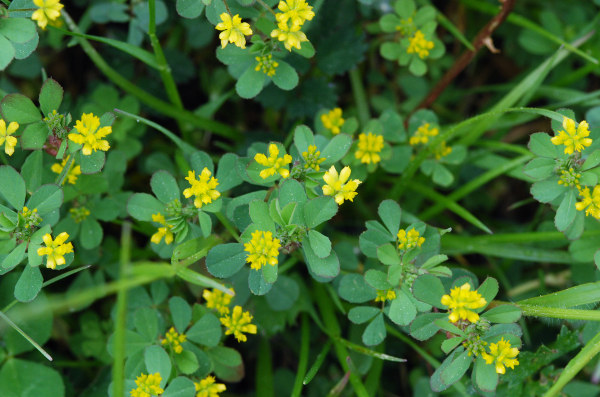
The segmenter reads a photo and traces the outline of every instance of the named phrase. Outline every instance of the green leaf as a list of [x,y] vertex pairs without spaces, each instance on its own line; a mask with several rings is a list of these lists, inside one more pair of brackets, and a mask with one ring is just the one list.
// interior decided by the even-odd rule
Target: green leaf
[[10,358],[4,364],[0,370],[0,381],[3,391],[3,397],[65,397],[65,387],[61,376],[57,371],[50,367],[33,362],[14,358]]
[[157,199],[166,204],[176,199],[180,199],[180,192],[179,187],[174,177],[167,171],[162,170],[153,174],[150,183],[152,190]]
[[294,179],[287,179],[280,185],[279,192],[279,203],[282,209],[291,203],[301,204],[306,202],[307,198],[305,190],[301,183]]
[[25,266],[21,275],[15,286],[14,295],[16,299],[22,302],[29,302],[36,298],[36,297],[42,288],[43,278],[39,267]]
[[381,312],[380,308],[369,306],[358,306],[350,309],[348,313],[348,318],[352,323],[357,324],[362,324],[370,320],[377,314]]
[[499,376],[496,372],[495,365],[487,364],[485,360],[481,357],[478,357],[475,361],[473,378],[474,377],[477,387],[483,391],[489,392],[493,392],[496,388],[499,380]]
[[330,255],[325,258],[319,258],[309,244],[303,244],[302,249],[309,271],[314,275],[327,279],[333,279],[340,273],[340,267],[339,260],[335,251],[332,251]]
[[443,383],[449,386],[460,380],[466,372],[472,363],[473,359],[469,354],[469,352],[465,351],[457,357],[442,371],[441,376]]
[[401,260],[395,247],[391,243],[387,243],[377,247],[377,258],[384,264],[390,266],[397,265],[401,264]]
[[43,169],[43,156],[42,151],[36,150],[29,155],[25,161],[21,169],[22,176],[26,182],[27,186],[27,191],[33,191],[37,190],[40,186],[42,181]]
[[312,58],[315,54],[315,49],[311,42],[307,41],[308,42],[303,42],[299,51],[296,47],[292,47],[293,52],[298,54],[305,58]]
[[26,126],[22,133],[20,140],[21,146],[23,149],[30,150],[38,150],[42,149],[47,139],[49,132],[47,125],[42,121],[38,121],[40,122],[35,122]]
[[440,264],[448,260],[448,255],[439,254],[438,255],[434,255],[431,257],[420,266],[420,268],[426,270],[434,268]]
[[15,56],[15,49],[11,42],[2,35],[0,35],[0,71],[5,70],[7,66],[11,63]]
[[[192,352],[188,350],[183,350],[181,354],[176,354],[174,358],[175,363],[178,369],[183,373],[188,375],[193,373],[197,371],[199,367],[198,359],[196,355]],[[162,395],[162,396],[166,396],[166,393]]]
[[275,225],[271,217],[267,203],[263,200],[252,200],[249,205],[249,214],[252,221],[257,227],[258,230],[275,232]]
[[137,331],[144,337],[149,341],[155,341],[158,335],[158,321],[157,312],[153,309],[149,307],[143,307],[136,310],[134,314],[134,323]]
[[600,164],[600,150],[596,150],[590,154],[585,160],[585,161],[582,166],[581,170],[584,171],[591,169],[595,167]]
[[371,286],[377,290],[381,290],[386,291],[394,287],[387,281],[387,274],[382,271],[371,269],[366,272],[364,276],[367,283]]
[[542,157],[551,158],[553,159],[559,157],[559,147],[551,143],[551,137],[546,133],[538,132],[530,135],[530,139],[528,147],[535,155]]
[[554,173],[554,169],[556,165],[555,159],[547,158],[543,157],[535,158],[525,165],[523,172],[525,174],[536,180],[541,180],[545,179],[549,177]]
[[250,99],[258,95],[262,91],[266,77],[266,75],[261,71],[256,71],[252,66],[247,68],[245,72],[241,75],[237,82],[235,86],[236,91],[240,97],[246,99]]
[[369,229],[362,233],[359,237],[359,246],[362,252],[368,257],[373,258],[377,258],[377,248],[389,242],[393,239],[389,234],[385,228],[381,227],[381,229]]
[[164,204],[162,203],[153,196],[146,193],[137,193],[132,195],[127,204],[127,212],[134,218],[141,221],[152,222],[152,215],[155,214],[164,212],[165,208]]
[[83,248],[88,249],[92,249],[97,247],[101,244],[103,237],[103,230],[101,225],[93,217],[89,217],[82,221],[81,225],[80,236],[80,240]]
[[308,240],[314,253],[321,259],[325,258],[329,256],[331,252],[331,242],[328,237],[325,236],[319,232],[311,228],[308,233]]
[[279,276],[273,287],[265,297],[270,308],[276,311],[285,311],[291,309],[298,299],[300,295],[300,289],[297,282],[292,278],[284,276]]
[[171,313],[171,317],[174,325],[178,333],[184,333],[186,329],[192,318],[192,310],[190,306],[183,298],[176,296],[169,298],[169,308]]
[[94,174],[100,172],[104,166],[106,158],[105,152],[99,150],[95,150],[89,155],[85,155],[81,152],[77,152],[76,162],[80,165],[82,174]]
[[563,186],[558,184],[558,178],[551,178],[543,181],[535,182],[531,187],[531,193],[534,198],[538,201],[542,203],[548,203],[552,201],[562,194],[566,192],[567,189]]
[[323,167],[331,165],[342,159],[346,155],[352,144],[352,136],[345,134],[339,134],[334,137],[331,140],[327,145],[321,152],[321,157],[326,159],[322,164]]
[[205,5],[203,4],[202,0],[176,0],[176,10],[179,15],[185,18],[193,19],[199,17],[204,9]]
[[287,63],[281,60],[278,60],[279,65],[276,69],[275,74],[271,77],[275,85],[283,90],[290,91],[298,85],[299,79],[298,75],[295,69]]
[[441,304],[441,297],[445,294],[445,290],[439,278],[429,274],[425,274],[418,277],[413,284],[413,293],[415,298],[425,303],[441,309],[446,309],[446,306]]
[[522,312],[518,306],[510,304],[504,304],[493,308],[484,313],[482,317],[488,320],[493,323],[515,323],[521,318]]
[[36,30],[35,23],[30,20],[22,18],[3,18],[0,22],[0,35],[4,36],[13,43],[24,43],[33,39],[36,34]]
[[263,276],[263,272],[254,270],[251,270],[249,274],[248,281],[248,285],[250,289],[253,294],[261,296],[267,294],[272,288],[273,284],[266,282]]
[[487,302],[485,306],[476,310],[478,312],[482,311],[496,296],[499,290],[499,286],[497,280],[491,277],[487,277],[477,290],[478,293],[482,295],[482,296]]
[[299,153],[307,152],[309,145],[315,145],[313,132],[310,128],[305,125],[300,125],[295,128],[294,133],[294,143]]
[[54,110],[58,110],[60,106],[63,99],[64,90],[60,84],[55,80],[49,77],[44,83],[40,91],[39,97],[39,101],[41,109],[43,114],[46,115],[50,114]]
[[463,337],[457,336],[459,337],[455,337],[448,339],[444,340],[441,345],[441,348],[443,352],[447,354],[456,348],[465,338]]
[[62,189],[56,185],[50,184],[41,186],[36,190],[27,202],[27,207],[31,209],[37,209],[39,214],[43,217],[45,215],[59,208],[62,204],[64,195]]
[[165,386],[170,376],[171,372],[171,362],[170,358],[168,354],[162,347],[154,345],[146,348],[144,352],[144,359],[146,366],[146,368],[149,374],[160,373],[161,375],[161,379],[160,386],[163,387]]
[[439,327],[435,324],[435,320],[447,317],[447,314],[443,313],[427,313],[417,316],[414,320],[410,325],[410,335],[416,339],[422,341],[429,339],[439,331]]
[[338,293],[341,298],[351,303],[362,303],[374,300],[376,297],[376,290],[367,284],[363,276],[359,274],[348,274],[343,276],[342,275],[338,288]]
[[228,244],[221,244],[216,246],[209,251],[206,260],[207,269],[213,276],[221,278],[227,278],[234,275],[243,267],[246,262],[246,258],[248,254],[244,249],[244,245],[237,243],[230,243]]
[[555,220],[555,225],[559,231],[564,232],[573,222],[577,213],[575,205],[577,201],[577,194],[574,189],[570,189],[564,197],[559,206],[556,213]]
[[264,281],[269,284],[273,284],[276,282],[278,274],[278,264],[274,264],[276,265],[272,265],[264,266],[261,269],[261,270]]
[[187,338],[192,341],[208,347],[215,347],[219,342],[222,335],[221,324],[218,318],[211,313],[206,313],[186,332]]
[[386,335],[385,323],[384,320],[383,313],[381,313],[375,317],[373,321],[370,322],[363,333],[362,338],[363,343],[368,346],[372,346],[377,345],[385,339]]
[[[5,96],[0,103],[0,108],[4,119],[8,122],[12,122],[14,121],[20,124],[26,124],[35,122],[42,119],[40,112],[31,100],[22,94],[14,93]],[[0,38],[0,48],[2,48],[2,38]]]
[[9,166],[0,166],[0,194],[12,207],[18,211],[22,209],[25,200],[26,190],[25,182],[19,173],[13,168]]
[[[196,393],[195,385],[193,381],[185,377],[180,376],[170,381],[168,386],[161,395],[161,397],[194,397]],[[176,357],[176,363],[180,369],[184,374],[189,374],[195,372],[195,370],[190,372],[184,372],[179,365]],[[198,366],[196,361],[196,367]],[[193,355],[194,359],[196,357]]]
[[237,170],[238,156],[232,153],[225,153],[220,159],[218,163],[218,169],[216,175],[219,184],[217,189],[220,191],[226,191],[241,184],[243,181]]
[[322,196],[323,197],[318,197],[308,201],[304,206],[304,219],[308,228],[313,228],[327,221],[337,214],[338,206],[332,197]]
[[400,228],[401,214],[401,210],[399,205],[395,201],[391,200],[385,200],[380,203],[378,210],[378,214],[382,220],[384,224],[388,229],[393,236],[397,234]]
[[411,300],[403,290],[399,290],[397,293],[397,297],[391,303],[389,310],[388,317],[396,324],[401,326],[405,326],[411,323],[415,318],[417,313],[417,309]]
[[2,264],[2,270],[7,271],[17,266],[25,258],[25,254],[28,244],[27,240],[18,245],[3,259]]

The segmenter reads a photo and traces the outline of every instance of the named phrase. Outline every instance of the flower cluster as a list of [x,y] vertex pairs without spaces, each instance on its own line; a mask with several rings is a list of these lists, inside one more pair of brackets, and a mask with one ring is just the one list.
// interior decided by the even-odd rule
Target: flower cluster
[[173,232],[171,231],[172,225],[167,224],[165,217],[160,213],[152,214],[152,221],[160,224],[163,227],[158,227],[157,232],[151,236],[151,242],[158,245],[164,236],[165,244],[169,245],[172,243],[174,238]]
[[60,266],[66,263],[64,256],[65,255],[73,252],[73,246],[71,242],[65,244],[65,242],[69,237],[68,233],[62,232],[53,240],[50,234],[45,234],[42,239],[46,246],[47,247],[40,247],[37,251],[38,256],[47,256],[46,268],[55,269],[57,265]]
[[69,212],[73,220],[77,223],[79,223],[86,219],[90,214],[90,210],[85,207],[74,207],[69,210]]
[[290,52],[293,47],[299,50],[301,49],[301,43],[309,40],[301,29],[306,20],[312,20],[315,14],[312,10],[312,6],[309,6],[306,0],[283,0],[278,3],[278,8],[281,12],[276,14],[277,26],[271,33],[271,37],[276,38],[284,43],[285,48]]
[[365,163],[367,164],[380,162],[381,158],[379,154],[384,146],[384,140],[382,135],[374,134],[368,132],[367,134],[361,133],[359,136],[358,147],[355,153],[355,158],[360,159],[361,163]]
[[425,241],[425,238],[420,236],[420,233],[415,229],[413,228],[407,231],[404,229],[400,229],[397,234],[398,242],[398,248],[402,250],[407,250],[411,249],[415,247],[419,247],[420,248]]
[[420,59],[425,59],[429,54],[429,50],[434,49],[434,42],[426,39],[425,36],[421,30],[417,30],[409,39],[410,43],[407,49],[407,53],[410,54],[414,53],[418,55]]
[[230,310],[229,309],[229,305],[231,302],[233,296],[226,294],[220,290],[214,289],[211,290],[205,289],[202,296],[206,301],[206,306],[207,308],[216,310],[220,315],[228,314]]
[[597,219],[600,219],[600,185],[596,185],[591,193],[589,187],[579,188],[579,194],[582,198],[582,201],[577,202],[575,205],[577,210],[580,211],[586,210],[585,211],[586,216],[590,215]]
[[248,312],[243,312],[241,306],[234,306],[231,316],[227,315],[220,318],[220,322],[227,328],[224,335],[229,335],[233,334],[238,341],[239,342],[244,342],[248,340],[244,333],[255,334],[257,333],[257,326],[251,323],[253,316]]
[[340,205],[346,200],[353,201],[353,199],[357,194],[356,190],[361,181],[357,179],[349,180],[351,169],[347,166],[343,168],[339,174],[339,175],[334,165],[324,174],[323,179],[326,184],[322,188],[324,195],[333,196],[337,204]]
[[342,117],[342,112],[341,108],[335,108],[327,113],[321,115],[321,120],[323,124],[331,133],[335,135],[339,134],[343,125],[345,121]]
[[211,376],[207,376],[207,377],[203,379],[198,382],[194,382],[195,389],[196,393],[196,397],[218,397],[218,393],[220,393],[226,390],[226,386],[224,384],[216,383],[215,377]]
[[195,197],[194,204],[196,208],[201,208],[204,204],[208,204],[220,197],[220,192],[214,189],[219,185],[217,178],[211,177],[212,174],[210,170],[205,166],[197,180],[196,178],[195,171],[188,171],[188,176],[185,178],[191,186],[190,188],[186,188],[183,192],[184,198],[188,198],[194,195]]
[[74,128],[77,130],[77,133],[71,133],[68,135],[68,139],[77,144],[83,145],[82,151],[83,155],[91,155],[92,151],[100,150],[103,151],[109,151],[110,146],[107,140],[101,139],[112,133],[112,127],[108,126],[100,128],[100,119],[92,113],[85,114],[84,112],[80,120],[77,121]]
[[268,76],[274,76],[276,72],[276,68],[280,65],[277,61],[273,60],[272,54],[267,54],[269,55],[257,56],[255,57],[257,64],[255,68],[255,72],[260,70]]
[[274,266],[278,264],[278,260],[279,250],[281,246],[280,239],[274,238],[272,232],[268,231],[258,231],[258,230],[252,233],[252,237],[250,241],[244,245],[244,250],[250,254],[247,257],[246,261],[251,264],[251,269],[259,270],[267,264]]
[[311,168],[316,171],[320,171],[320,164],[327,159],[320,157],[321,152],[317,150],[317,146],[313,145],[309,145],[307,151],[302,152],[302,156],[305,161],[304,168],[307,169]]
[[558,184],[568,187],[574,187],[572,186],[579,187],[580,185],[579,180],[581,177],[581,173],[575,171],[573,167],[571,167],[567,170],[562,168],[560,178],[558,181]]
[[35,231],[37,227],[42,221],[42,219],[38,213],[37,207],[32,210],[25,206],[19,215],[19,220],[18,224],[13,233],[13,235],[17,241],[23,241],[29,239]]
[[12,121],[14,122],[9,123],[7,128],[6,122],[2,119],[0,119],[0,146],[4,145],[4,149],[6,154],[10,156],[14,153],[14,149],[17,143],[17,137],[12,136],[16,131],[19,127],[19,123]]
[[37,21],[38,26],[42,29],[45,29],[49,21],[52,23],[60,17],[62,8],[65,6],[60,3],[60,0],[33,0],[34,5],[39,8],[34,11],[31,17],[32,20]]
[[429,123],[425,123],[418,128],[413,136],[410,138],[409,143],[412,147],[419,144],[426,144],[429,142],[429,138],[436,136],[439,132],[439,129],[436,127],[432,127]]
[[284,178],[289,177],[289,168],[286,166],[292,162],[292,157],[286,153],[283,157],[279,157],[279,150],[276,144],[272,143],[268,146],[269,157],[261,153],[257,153],[254,158],[257,163],[263,166],[268,167],[260,172],[260,177],[265,179],[278,173]]
[[447,156],[448,155],[452,152],[452,147],[447,146],[445,141],[443,141],[433,149],[433,153],[436,159],[439,160],[443,157]]
[[180,354],[183,352],[183,348],[180,344],[186,342],[187,338],[185,334],[180,334],[176,331],[174,327],[171,327],[167,332],[164,339],[161,340],[161,345],[168,345],[175,354]]
[[146,374],[142,373],[141,375],[137,377],[135,381],[137,388],[130,390],[130,397],[144,397],[157,396],[163,393],[164,391],[160,386],[162,378],[159,372],[152,374]]
[[245,36],[253,34],[249,24],[242,21],[239,15],[237,14],[232,17],[229,13],[222,13],[220,16],[222,22],[218,23],[215,29],[221,31],[219,38],[221,42],[222,49],[226,47],[228,43],[232,43],[240,48],[245,49],[246,41]]
[[376,290],[377,297],[376,295],[375,302],[384,302],[388,300],[393,300],[396,298],[396,294],[394,290],[392,289],[388,289],[390,290]]
[[562,124],[564,130],[558,131],[558,135],[551,138],[551,142],[555,145],[565,145],[564,152],[566,154],[571,155],[575,152],[580,152],[592,144],[592,139],[588,137],[590,133],[588,123],[584,120],[576,126],[574,120],[564,116]]
[[[67,173],[65,180],[70,184],[75,184],[77,180],[79,175],[81,175],[81,169],[80,165],[75,165],[75,162],[71,162],[70,168]],[[51,167],[51,171],[55,173],[60,175],[70,159],[70,155],[63,158],[62,163],[54,163]]]
[[460,320],[466,320],[472,323],[479,321],[479,315],[470,309],[478,309],[484,307],[488,302],[476,291],[470,291],[471,285],[467,282],[460,287],[456,287],[451,290],[449,295],[442,296],[441,303],[449,308],[450,313],[449,320],[454,323],[458,322]]
[[495,364],[495,369],[498,374],[504,374],[506,370],[505,366],[514,369],[514,365],[520,365],[516,357],[519,353],[519,350],[515,347],[511,347],[510,342],[505,341],[503,337],[499,342],[490,344],[489,346],[490,352],[489,354],[485,352],[481,354],[487,364]]

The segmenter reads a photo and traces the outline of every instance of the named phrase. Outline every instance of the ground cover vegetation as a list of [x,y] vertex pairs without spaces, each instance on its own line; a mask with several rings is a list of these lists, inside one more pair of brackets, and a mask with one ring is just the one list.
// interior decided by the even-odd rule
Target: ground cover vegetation
[[599,1],[430,0],[0,0],[0,325],[0,393],[3,397],[126,396],[136,397],[295,396],[595,396],[600,394],[600,280],[600,70]]

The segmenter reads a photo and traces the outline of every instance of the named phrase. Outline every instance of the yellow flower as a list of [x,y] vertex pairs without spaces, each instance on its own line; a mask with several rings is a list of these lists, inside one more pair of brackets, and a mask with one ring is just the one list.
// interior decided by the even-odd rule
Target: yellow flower
[[54,21],[59,18],[61,14],[61,10],[65,5],[60,4],[60,0],[32,0],[35,6],[40,8],[34,11],[31,17],[32,20],[37,21],[38,26],[42,29],[45,29],[47,25],[49,20]]
[[454,323],[458,322],[460,320],[467,320],[473,323],[477,322],[479,319],[479,314],[467,309],[477,309],[485,306],[487,302],[477,291],[470,291],[471,287],[469,283],[465,283],[460,287],[456,287],[451,290],[449,295],[444,295],[441,299],[441,303],[449,308],[450,311],[449,320]]
[[379,154],[383,148],[384,144],[384,140],[382,135],[372,134],[370,131],[368,134],[360,133],[359,138],[358,147],[355,153],[355,157],[361,161],[361,163],[365,163],[367,164],[380,162],[381,159]]
[[200,208],[205,204],[209,204],[220,197],[220,192],[214,189],[219,185],[218,179],[211,177],[212,174],[208,168],[204,167],[198,179],[196,180],[195,171],[188,171],[188,175],[185,179],[190,183],[191,187],[184,190],[183,194],[186,199],[194,195],[195,197],[194,203],[195,207]]
[[396,298],[396,294],[394,290],[392,289],[388,289],[390,290],[378,290],[376,291],[377,295],[375,299],[375,302],[384,302],[388,300],[392,300]]
[[412,37],[408,38],[410,43],[406,53],[410,54],[415,53],[422,59],[425,59],[429,54],[429,50],[433,49],[434,45],[433,41],[428,41],[420,30],[417,30]]
[[181,354],[183,350],[181,343],[186,342],[187,338],[185,334],[180,334],[176,331],[174,327],[171,327],[165,335],[165,339],[161,339],[161,345],[167,345],[177,354]]
[[280,240],[276,238],[273,238],[272,232],[256,231],[252,233],[252,238],[248,243],[244,244],[245,249],[244,250],[249,253],[246,262],[251,263],[251,269],[259,270],[267,264],[274,266],[278,264],[279,247],[281,247]]
[[437,160],[439,160],[443,157],[447,156],[448,155],[452,152],[452,147],[447,146],[445,141],[442,141],[438,146],[434,148],[433,153]]
[[409,143],[412,146],[414,146],[421,143],[424,144],[428,143],[430,137],[436,136],[439,132],[438,128],[434,127],[430,128],[430,123],[425,123],[418,128],[414,135],[410,138]]
[[342,117],[342,108],[335,108],[326,114],[321,115],[321,120],[324,126],[329,130],[335,135],[339,134],[341,130],[340,129],[343,125],[345,121]]
[[205,289],[202,296],[206,301],[206,307],[210,309],[214,309],[218,311],[220,315],[229,314],[229,305],[233,297],[233,296],[226,294],[220,290],[214,289],[211,290]]
[[561,170],[561,175],[558,184],[568,187],[576,186],[579,190],[579,178],[581,178],[581,173],[576,172],[572,166],[568,170],[564,169]]
[[286,153],[283,157],[279,157],[279,150],[276,144],[272,143],[268,146],[269,157],[262,153],[258,153],[254,156],[254,160],[259,164],[268,167],[260,172],[260,177],[265,179],[278,173],[284,178],[289,177],[289,168],[286,166],[292,162],[292,157]]
[[308,3],[304,0],[283,0],[279,2],[278,7],[281,12],[276,15],[277,22],[287,24],[289,20],[293,26],[302,26],[306,20],[312,20],[315,14],[312,10],[313,7],[308,5]]
[[582,198],[582,201],[576,203],[575,206],[578,211],[582,211],[585,209],[586,216],[591,215],[596,219],[600,219],[600,185],[596,185],[594,188],[592,193],[590,195],[590,189],[587,187],[579,190],[579,194]]
[[495,361],[495,369],[498,374],[504,374],[506,370],[505,366],[514,369],[514,366],[520,364],[516,358],[519,353],[518,348],[512,347],[511,348],[510,341],[505,341],[503,337],[498,343],[493,343],[489,345],[490,350],[490,354],[483,352],[482,356],[485,360],[487,364],[493,364]]
[[11,135],[19,128],[19,124],[13,121],[9,124],[7,129],[6,122],[2,119],[0,119],[0,147],[3,143],[5,146],[5,153],[10,156],[14,153],[14,149],[17,143],[17,138]]
[[157,232],[151,236],[151,242],[158,245],[164,236],[165,242],[168,245],[172,243],[174,236],[172,230],[172,225],[167,224],[165,218],[160,212],[156,214],[152,214],[152,221],[160,224],[165,227],[158,227]]
[[163,393],[165,391],[160,387],[160,383],[162,380],[160,373],[156,372],[158,373],[152,374],[146,374],[142,373],[135,381],[137,388],[130,391],[130,397],[144,397],[157,396]]
[[305,34],[305,33],[300,30],[302,26],[298,25],[294,25],[290,26],[286,23],[281,23],[281,22],[277,25],[279,29],[274,29],[271,33],[271,37],[277,38],[280,41],[284,42],[284,46],[287,50],[291,52],[292,47],[293,47],[299,50],[301,49],[301,43],[308,41],[308,39]]
[[413,21],[412,17],[408,17],[410,18],[400,20],[400,24],[396,26],[396,30],[400,32],[402,35],[406,36],[412,34],[413,31],[415,27]]
[[251,35],[252,31],[249,24],[241,20],[239,14],[234,15],[233,18],[227,13],[222,13],[220,16],[222,22],[216,25],[216,30],[221,30],[222,32],[218,35],[221,41],[222,49],[226,47],[228,43],[232,43],[240,48],[245,49],[246,40],[245,35]]
[[588,123],[584,120],[578,124],[577,129],[575,126],[575,121],[567,117],[564,117],[562,125],[565,130],[558,131],[558,135],[551,138],[551,142],[555,145],[565,145],[564,153],[570,155],[574,153],[574,151],[580,152],[592,144],[592,139],[588,137],[590,133]]
[[272,54],[267,54],[269,55],[255,57],[256,61],[258,62],[255,68],[255,72],[260,70],[268,76],[274,76],[276,72],[276,68],[279,66],[279,63],[273,60]]
[[69,210],[69,212],[76,223],[79,223],[86,219],[90,214],[90,210],[84,207],[74,207]]
[[47,247],[41,247],[37,250],[37,254],[40,256],[48,255],[46,267],[54,270],[58,264],[58,266],[63,265],[66,263],[64,255],[73,252],[73,246],[71,242],[65,244],[65,242],[70,236],[65,232],[61,232],[53,242],[52,238],[50,234],[45,234],[42,239]]
[[196,393],[197,391],[196,397],[218,397],[218,394],[226,390],[225,384],[215,383],[215,378],[212,376],[208,376],[203,379],[198,383],[194,382]]
[[244,333],[257,334],[257,327],[251,323],[253,316],[248,312],[242,312],[242,306],[235,306],[231,316],[227,315],[220,318],[220,322],[227,328],[225,335],[229,335],[234,334],[235,338],[240,342],[244,342],[248,340]]
[[[75,161],[71,163],[71,168],[68,172],[65,180],[71,184],[75,184],[77,180],[79,175],[81,175],[81,169],[80,165],[75,165]],[[54,163],[51,167],[51,171],[57,174],[61,174],[69,159],[71,155],[64,157],[61,163]]]
[[420,247],[425,242],[425,238],[420,236],[419,232],[413,228],[408,231],[408,232],[404,229],[400,229],[397,235],[399,243],[398,248],[404,250],[408,250],[415,247]]
[[320,171],[320,164],[327,159],[320,157],[320,153],[315,145],[309,145],[308,150],[302,153],[302,156],[306,162],[304,166],[305,169],[311,168],[316,171]]
[[329,196],[334,196],[335,201],[339,205],[343,204],[344,200],[354,201],[352,199],[357,195],[356,190],[361,181],[357,179],[349,180],[351,169],[347,166],[342,169],[339,175],[334,165],[324,174],[323,178],[326,183],[322,188],[323,190],[323,194]]
[[108,126],[100,128],[100,119],[92,113],[85,114],[84,112],[80,120],[77,121],[75,127],[78,133],[70,133],[67,138],[75,143],[83,145],[82,153],[85,155],[89,155],[97,150],[108,151],[110,146],[107,140],[101,139],[112,133],[112,127]]

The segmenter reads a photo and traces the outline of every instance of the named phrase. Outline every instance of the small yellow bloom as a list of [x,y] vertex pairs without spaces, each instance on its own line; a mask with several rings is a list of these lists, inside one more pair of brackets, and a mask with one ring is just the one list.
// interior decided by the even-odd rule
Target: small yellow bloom
[[156,372],[158,373],[152,374],[146,374],[142,373],[135,381],[137,388],[130,391],[130,397],[144,397],[157,396],[163,393],[165,391],[160,387],[160,383],[162,380],[160,373]]
[[171,327],[165,335],[165,339],[160,340],[162,346],[168,345],[172,349],[175,354],[181,354],[183,350],[181,343],[183,343],[188,339],[184,333],[180,334],[176,331],[174,327]]
[[344,200],[354,201],[352,200],[357,194],[356,190],[361,181],[357,179],[349,180],[351,169],[347,166],[342,169],[339,175],[334,165],[324,174],[323,178],[326,183],[322,188],[323,190],[323,194],[329,196],[334,196],[335,201],[339,205],[343,204]]
[[300,31],[301,27],[300,25],[294,25],[290,26],[286,23],[281,23],[281,21],[278,25],[278,29],[274,29],[271,33],[271,37],[277,38],[280,41],[284,42],[284,46],[290,53],[293,47],[299,50],[301,49],[301,43],[308,41],[308,39],[304,32]]
[[10,156],[14,153],[14,149],[17,143],[17,138],[10,135],[14,134],[19,127],[18,123],[14,121],[9,124],[7,129],[6,122],[2,119],[0,119],[0,147],[4,144],[5,148],[5,153]]
[[167,224],[165,218],[160,212],[156,214],[152,214],[152,221],[163,225],[163,227],[158,227],[157,232],[151,236],[151,242],[158,245],[164,236],[165,242],[168,245],[172,243],[174,236],[172,230],[172,225]]
[[438,135],[439,129],[435,127],[431,127],[429,123],[425,123],[418,128],[414,135],[410,138],[409,143],[412,147],[419,144],[428,144],[429,138]]
[[320,157],[320,153],[315,145],[309,145],[308,150],[302,153],[302,156],[306,163],[305,162],[304,168],[307,169],[311,168],[316,171],[320,171],[320,164],[327,159]]
[[375,302],[384,302],[388,300],[392,300],[396,298],[396,294],[394,290],[392,289],[388,289],[390,290],[377,290],[376,293],[377,295],[375,299]]
[[84,207],[74,207],[69,210],[69,213],[76,223],[79,223],[86,219],[90,214],[90,210]]
[[574,153],[574,151],[580,152],[592,144],[592,139],[588,137],[590,133],[588,123],[584,120],[578,124],[577,129],[575,126],[575,121],[567,117],[564,117],[562,125],[565,130],[558,131],[558,135],[551,138],[551,142],[555,145],[565,145],[564,153],[570,155]]
[[397,234],[399,245],[398,243],[398,248],[403,250],[407,250],[411,249],[415,247],[419,247],[420,248],[425,241],[425,238],[420,236],[419,232],[413,228],[408,231],[408,232],[404,229],[400,229]]
[[340,133],[340,129],[343,125],[345,121],[342,117],[342,108],[334,108],[334,109],[325,114],[321,115],[321,120],[323,124],[327,129],[331,131],[332,134],[336,135]]
[[400,24],[396,26],[396,30],[400,32],[402,35],[406,36],[411,35],[415,28],[412,17],[408,17],[410,18],[400,20]]
[[101,139],[112,133],[112,127],[108,126],[100,128],[100,119],[92,113],[84,114],[81,116],[81,120],[76,121],[75,128],[78,133],[69,133],[67,138],[75,143],[83,145],[82,151],[83,155],[91,155],[92,151],[100,150],[103,151],[109,151],[110,146],[107,140]]
[[[77,180],[79,175],[81,175],[81,169],[80,165],[75,165],[75,161],[71,163],[71,168],[68,172],[65,180],[71,184],[75,184]],[[61,174],[69,159],[71,155],[64,157],[61,163],[54,163],[51,167],[51,171],[57,174]]]
[[260,176],[263,180],[278,173],[284,178],[289,177],[289,168],[286,166],[292,162],[292,157],[286,153],[283,157],[279,157],[279,150],[276,144],[272,143],[268,146],[269,157],[262,153],[258,153],[254,156],[254,160],[259,164],[268,167],[260,172]]
[[445,141],[442,141],[438,146],[434,148],[433,152],[436,159],[439,160],[444,157],[448,155],[452,152],[452,147],[447,146]]
[[429,50],[434,48],[434,41],[428,41],[420,30],[417,30],[412,37],[408,38],[410,43],[406,53],[410,54],[415,53],[422,59],[425,59],[429,54]]
[[467,309],[477,309],[485,306],[488,302],[476,291],[470,291],[471,287],[469,283],[465,283],[460,287],[456,287],[451,290],[449,295],[444,295],[441,299],[441,303],[449,308],[450,313],[449,320],[454,323],[458,322],[460,320],[467,320],[473,323],[477,322],[479,319],[479,314]]
[[215,383],[215,377],[211,376],[207,376],[207,377],[203,379],[198,383],[194,382],[196,393],[197,391],[196,397],[218,397],[218,394],[226,390],[225,384]]
[[66,263],[64,255],[73,252],[73,246],[71,242],[65,244],[65,242],[70,236],[65,232],[63,232],[58,235],[54,241],[53,240],[50,234],[45,234],[42,239],[47,247],[41,247],[37,250],[37,254],[40,256],[48,255],[47,259],[46,268],[55,269],[57,265],[60,266]]
[[214,189],[219,185],[218,179],[211,177],[211,171],[205,166],[197,180],[194,171],[188,171],[188,175],[185,179],[190,183],[191,187],[184,190],[183,194],[186,199],[194,195],[195,197],[194,203],[195,207],[200,208],[205,204],[209,204],[220,197],[220,192]]
[[518,348],[511,346],[509,341],[505,341],[503,337],[498,343],[493,343],[489,345],[490,350],[490,354],[483,352],[482,356],[485,360],[487,364],[493,364],[495,361],[495,369],[498,374],[504,374],[506,370],[505,366],[514,369],[514,366],[520,364],[516,358],[519,353]]
[[226,47],[228,43],[232,43],[238,47],[245,49],[246,40],[245,36],[253,34],[249,24],[241,20],[239,14],[234,15],[233,18],[227,13],[222,13],[220,16],[222,22],[216,25],[216,30],[221,30],[222,32],[218,35],[221,41],[222,49]]
[[579,188],[579,178],[581,178],[581,173],[576,172],[572,166],[568,170],[564,169],[561,170],[561,174],[560,178],[558,182],[559,185],[563,185],[567,187],[571,187],[575,186]]
[[586,216],[591,215],[596,219],[600,219],[600,185],[596,185],[591,194],[589,188],[585,187],[579,190],[579,194],[582,198],[582,201],[577,202],[575,205],[578,211],[582,211],[585,209]]
[[230,310],[229,309],[229,305],[233,297],[233,296],[226,294],[220,290],[214,289],[211,290],[205,289],[202,296],[206,301],[206,308],[213,309],[217,310],[220,315],[228,314]]
[[382,135],[372,134],[370,131],[368,134],[360,133],[359,138],[358,147],[355,153],[355,157],[361,161],[361,163],[365,163],[367,164],[380,162],[381,158],[379,154],[383,148],[384,144],[384,139]]
[[245,249],[244,250],[249,253],[246,262],[251,263],[251,269],[259,270],[267,264],[274,266],[278,264],[279,247],[281,247],[280,240],[276,238],[274,238],[272,232],[268,231],[256,231],[252,233],[252,238],[248,243],[244,244]]
[[308,3],[304,0],[283,0],[279,2],[278,7],[281,12],[276,15],[277,22],[287,24],[289,20],[293,26],[302,26],[306,20],[312,20],[315,14],[312,10],[313,7],[308,5]]
[[33,0],[34,5],[40,8],[33,12],[31,19],[37,22],[38,26],[42,29],[45,29],[47,25],[49,20],[54,21],[58,19],[61,14],[61,10],[65,5],[60,4],[60,0]]
[[257,334],[257,327],[251,323],[253,316],[248,312],[242,312],[242,306],[235,306],[231,316],[227,315],[220,318],[221,323],[227,328],[225,335],[229,335],[234,334],[239,343],[247,341],[247,337],[244,333]]
[[267,54],[269,55],[255,57],[256,61],[258,62],[255,68],[255,71],[263,70],[261,71],[271,77],[275,75],[276,69],[279,65],[279,63],[273,60],[272,54]]

